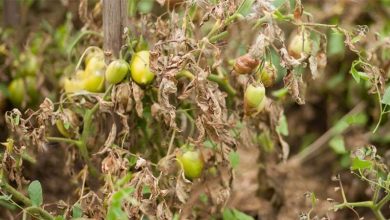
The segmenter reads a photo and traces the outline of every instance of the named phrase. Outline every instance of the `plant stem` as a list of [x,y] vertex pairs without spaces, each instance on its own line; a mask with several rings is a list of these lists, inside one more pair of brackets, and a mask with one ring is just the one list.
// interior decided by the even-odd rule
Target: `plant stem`
[[80,141],[71,139],[70,138],[54,137],[47,137],[45,138],[49,141],[56,142],[62,142],[66,143],[75,144],[77,147],[80,143]]
[[21,193],[19,192],[13,187],[7,183],[3,180],[2,181],[0,184],[0,187],[12,195],[12,197],[21,202],[27,206],[31,206],[32,204],[29,198],[25,196]]
[[25,211],[32,215],[37,214],[44,218],[42,219],[54,220],[54,217],[49,213],[43,209],[39,207],[34,206],[30,206],[25,209]]
[[[87,163],[90,170],[93,175],[97,175],[98,171],[97,170],[93,165],[90,160],[87,145],[88,137],[90,137],[92,130],[93,115],[96,113],[99,108],[99,103],[96,103],[92,108],[92,109],[87,110],[84,115],[84,122],[83,131],[82,131],[78,146],[81,155]],[[112,89],[113,85],[110,85],[110,86],[106,91],[103,96],[103,100],[105,100]]]
[[223,78],[218,76],[214,74],[210,74],[207,79],[211,81],[215,82],[225,90],[229,95],[234,96],[237,94],[236,90],[229,84],[226,78]]
[[383,198],[381,198],[383,199],[379,201],[376,205],[379,211],[389,200],[390,202],[390,192],[388,192],[388,194]]

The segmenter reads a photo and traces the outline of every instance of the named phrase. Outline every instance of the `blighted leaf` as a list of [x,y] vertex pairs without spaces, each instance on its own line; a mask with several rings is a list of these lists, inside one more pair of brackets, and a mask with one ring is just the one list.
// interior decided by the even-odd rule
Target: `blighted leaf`
[[390,87],[388,87],[385,91],[385,92],[382,98],[381,103],[388,105],[390,105]]
[[353,157],[351,168],[352,170],[365,169],[371,169],[373,165],[373,162],[368,160],[361,159],[357,157],[355,157],[354,159]]
[[295,74],[292,71],[285,76],[283,80],[286,88],[288,89],[289,93],[294,99],[297,103],[297,104],[301,105],[305,104],[305,102],[303,92],[305,88],[305,85],[302,79],[302,77],[300,74],[299,76]]
[[329,144],[331,148],[336,152],[334,153],[340,154],[344,154],[348,151],[346,151],[344,141],[342,136],[341,135],[337,135],[339,136],[336,136],[330,140]]
[[229,154],[229,160],[231,165],[233,169],[237,168],[237,167],[239,164],[240,158],[238,153],[234,151],[231,151]]
[[33,206],[38,206],[42,205],[43,202],[42,189],[40,182],[37,180],[33,181],[32,181],[28,187],[28,194],[30,199]]

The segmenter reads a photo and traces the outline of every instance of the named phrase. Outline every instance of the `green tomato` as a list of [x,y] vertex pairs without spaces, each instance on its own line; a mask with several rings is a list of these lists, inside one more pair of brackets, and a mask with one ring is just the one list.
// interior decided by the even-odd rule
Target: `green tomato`
[[126,76],[129,70],[129,64],[124,60],[123,60],[119,59],[121,60],[116,60],[112,62],[109,64],[105,73],[106,80],[109,82],[107,83],[116,84],[122,81]]
[[291,56],[297,59],[301,58],[301,54],[303,53],[307,55],[310,55],[312,50],[312,41],[310,38],[310,33],[306,31],[300,31],[292,37],[290,43],[288,47],[288,51],[290,55]]
[[94,72],[96,73],[92,73],[88,75],[88,77],[83,80],[82,81],[83,89],[90,92],[102,92],[104,89],[104,75],[102,72],[98,71]]
[[26,92],[23,80],[22,78],[16,78],[11,81],[8,87],[9,97],[10,100],[14,106],[21,106],[22,102],[23,102],[24,98]]
[[258,108],[261,104],[265,98],[265,89],[263,85],[261,84],[255,86],[251,84],[246,88],[246,90],[244,96],[244,100],[246,104],[247,107],[254,108]]
[[130,65],[131,75],[132,79],[137,83],[141,85],[145,85],[150,84],[153,80],[155,76],[155,75],[150,69],[150,52],[145,50],[141,51],[134,54]]
[[20,72],[20,76],[25,76],[29,75],[33,76],[37,73],[39,66],[38,58],[33,54],[31,53],[22,53],[19,58],[19,62],[17,62],[17,68],[19,67]]
[[201,176],[204,165],[200,152],[197,150],[189,150],[183,153],[179,153],[177,156],[177,159],[184,172],[185,176],[190,179],[194,179],[199,177]]

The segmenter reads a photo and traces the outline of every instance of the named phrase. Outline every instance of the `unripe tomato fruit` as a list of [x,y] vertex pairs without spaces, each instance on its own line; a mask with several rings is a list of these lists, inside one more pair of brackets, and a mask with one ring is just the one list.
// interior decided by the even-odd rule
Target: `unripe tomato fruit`
[[189,150],[184,152],[181,152],[176,155],[178,162],[182,168],[186,177],[186,178],[193,179],[200,177],[201,174],[204,166],[204,162],[203,161],[200,153],[199,150]]
[[246,88],[245,95],[245,101],[248,107],[255,108],[256,108],[260,105],[263,100],[265,96],[265,89],[263,85],[261,84],[255,86],[251,84]]
[[83,89],[90,92],[102,92],[104,89],[104,75],[102,72],[98,71],[95,72],[90,74],[89,73],[88,77],[83,80],[82,81]]
[[297,59],[301,58],[302,53],[307,54],[305,55],[310,55],[310,54],[312,50],[312,41],[310,38],[310,33],[306,31],[300,31],[292,37],[288,47],[288,51],[289,55]]
[[107,82],[112,84],[116,84],[122,81],[126,76],[129,71],[129,64],[124,60],[118,59],[120,60],[115,60],[113,61],[109,64],[105,73],[105,75]]
[[137,83],[141,85],[145,85],[150,84],[153,80],[155,76],[155,74],[154,73],[150,71],[150,52],[145,50],[141,51],[134,54],[130,65],[131,75],[132,79]]
[[11,81],[8,87],[9,97],[10,100],[14,106],[21,106],[22,103],[24,99],[25,93],[25,88],[24,83],[22,78],[16,78]]

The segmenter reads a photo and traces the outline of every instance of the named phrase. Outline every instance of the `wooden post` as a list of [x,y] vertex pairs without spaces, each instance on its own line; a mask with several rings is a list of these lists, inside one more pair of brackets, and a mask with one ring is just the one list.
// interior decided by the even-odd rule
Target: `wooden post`
[[2,9],[4,10],[3,14],[4,18],[3,16],[4,25],[10,27],[17,27],[20,23],[20,8],[19,1],[15,0],[4,0],[3,5],[4,8]]
[[127,0],[103,0],[103,21],[104,43],[103,47],[104,51],[109,55],[105,57],[107,61],[113,58],[119,58],[119,52],[121,48],[122,44],[122,36],[123,30],[126,24],[127,14]]

